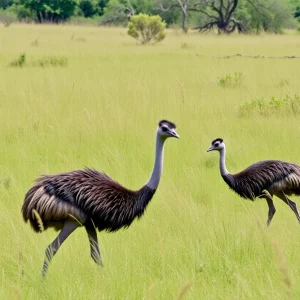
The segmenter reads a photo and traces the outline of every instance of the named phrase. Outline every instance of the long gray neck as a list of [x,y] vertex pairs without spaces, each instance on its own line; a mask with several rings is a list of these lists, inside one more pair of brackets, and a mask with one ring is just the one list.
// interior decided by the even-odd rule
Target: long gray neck
[[150,178],[146,184],[146,186],[147,186],[153,190],[156,190],[157,188],[162,174],[163,164],[164,145],[165,139],[161,137],[157,134],[156,139],[156,150],[154,167]]
[[226,167],[226,161],[225,163],[226,155],[226,148],[224,145],[224,148],[220,150],[220,157],[219,166],[221,175],[224,176],[228,175],[229,173]]

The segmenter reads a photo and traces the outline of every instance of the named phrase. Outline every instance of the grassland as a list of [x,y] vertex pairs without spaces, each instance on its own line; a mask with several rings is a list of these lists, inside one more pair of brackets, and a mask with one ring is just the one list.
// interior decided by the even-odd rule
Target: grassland
[[[228,189],[219,174],[217,153],[205,153],[213,138],[223,137],[227,145],[229,171],[236,172],[256,161],[264,159],[279,159],[300,163],[300,136],[299,115],[274,113],[264,116],[257,114],[240,118],[238,112],[241,105],[256,98],[282,97],[286,95],[300,94],[300,60],[235,58],[218,60],[213,56],[237,54],[278,56],[299,54],[300,37],[292,34],[281,36],[236,36],[222,37],[191,34],[186,36],[170,31],[165,41],[155,46],[137,46],[124,29],[108,29],[89,27],[38,26],[13,26],[0,29],[0,279],[0,299],[7,299],[300,299],[300,228],[292,211],[279,200],[275,201],[277,212],[270,227],[266,230],[267,206],[264,200],[246,201],[239,198]],[[142,219],[133,223],[129,229],[112,234],[102,233],[98,234],[105,267],[100,270],[89,256],[88,241],[84,229],[77,230],[62,247],[51,264],[46,280],[42,280],[40,275],[45,248],[56,236],[54,230],[35,235],[28,224],[23,223],[20,211],[24,195],[36,177],[45,173],[55,173],[89,166],[104,171],[125,186],[137,189],[148,179],[153,164],[155,131],[158,121],[165,117],[176,123],[181,139],[167,141],[163,178],[158,190]],[[68,63],[65,67],[37,67],[33,62],[50,56],[66,58]],[[244,75],[241,83],[232,87],[222,87],[217,78],[240,71]],[[21,68],[8,66],[22,53],[26,53],[26,64]]]

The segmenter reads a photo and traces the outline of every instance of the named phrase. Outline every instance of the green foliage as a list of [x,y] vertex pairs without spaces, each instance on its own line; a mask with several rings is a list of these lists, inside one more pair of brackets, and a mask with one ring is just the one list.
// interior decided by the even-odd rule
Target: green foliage
[[300,114],[300,95],[296,95],[292,96],[286,95],[282,97],[272,97],[268,100],[262,98],[254,99],[249,102],[247,102],[240,106],[238,111],[238,115],[242,117],[257,115],[267,116],[280,114],[289,115],[296,115]]
[[232,74],[227,74],[221,77],[218,77],[218,82],[221,87],[235,87],[240,86],[244,78],[244,74],[240,72],[236,72]]
[[144,14],[140,14],[132,17],[128,25],[128,35],[134,38],[138,41],[143,44],[156,43],[164,39],[166,35],[165,29],[166,23],[162,20],[160,16],[151,16]]
[[[46,56],[48,57],[38,58],[40,59],[35,59],[29,62],[29,65],[35,67],[43,67],[41,68],[48,67],[65,67],[68,65],[68,61],[67,57],[63,56]],[[10,62],[9,66],[14,67],[23,67],[27,61],[26,54],[24,53],[23,52],[20,56],[11,62]],[[38,44],[38,40],[35,40],[32,45],[37,46]]]
[[300,0],[290,0],[289,3],[292,10],[295,18],[298,19],[296,18],[300,18]]
[[8,10],[4,10],[0,9],[0,23],[3,23],[5,27],[7,27],[12,23],[16,21],[16,19],[17,19],[15,14]]
[[95,0],[81,0],[78,5],[82,12],[84,17],[86,18],[90,18],[97,14],[98,10],[98,2]]
[[65,67],[68,65],[68,61],[67,57],[63,56],[50,56],[42,58],[33,61],[32,64],[32,66],[37,67],[43,67],[41,68],[48,67]]
[[70,18],[74,13],[75,9],[77,5],[77,0],[24,0],[20,0],[20,4],[24,5],[25,8],[27,8],[36,14],[37,19],[40,23],[47,22],[57,22],[64,21]]
[[0,0],[0,9],[6,9],[14,3],[14,0]]
[[26,53],[22,53],[18,58],[12,61],[11,61],[9,65],[12,67],[23,67],[26,61]]
[[13,4],[13,5],[9,7],[6,11],[9,11],[16,15],[16,16],[19,21],[26,22],[30,22],[35,21],[37,20],[36,15],[36,14],[29,9],[24,6],[25,5],[17,4]]
[[250,1],[244,0],[244,6],[248,13],[248,17],[244,20],[247,25],[248,31],[254,31],[259,34],[262,31],[268,32],[281,33],[284,27],[291,24],[292,15],[292,11],[289,6],[286,0],[256,0]]
[[153,5],[151,0],[134,0],[130,1],[126,0],[110,0],[107,5],[104,9],[104,14],[103,19],[104,23],[117,24],[122,24],[127,25],[129,19],[132,15],[142,13],[151,15],[153,11],[152,7]]
[[106,8],[109,2],[109,0],[99,0],[98,3],[98,13],[100,16],[104,15],[105,8]]
[[[151,15],[156,14],[161,16],[168,26],[175,25],[180,25],[182,21],[182,10],[177,7],[168,11],[162,11],[157,8],[161,4],[168,8],[173,2],[166,0],[104,0],[0,0],[0,8],[7,10],[16,15],[18,20],[22,21],[53,22],[63,22],[73,17],[96,18],[103,15],[103,21],[108,20],[106,23],[117,24],[126,24],[131,15],[141,13]],[[300,18],[300,0],[239,0],[238,6],[233,15],[235,20],[239,20],[245,29],[249,32],[254,32],[258,33],[262,31],[281,33],[284,27],[296,27],[295,22],[293,24],[293,18]],[[196,24],[202,26],[212,19],[206,14],[193,10],[193,5],[200,2],[192,0],[187,2],[191,10],[188,9],[188,14],[187,23],[195,28]],[[209,1],[196,6],[210,15],[217,16],[216,12],[210,8]],[[174,4],[179,4],[175,0]],[[133,12],[127,13],[131,10]],[[12,16],[10,13],[10,20]],[[6,18],[8,21],[8,14]],[[79,21],[76,23],[83,23]]]

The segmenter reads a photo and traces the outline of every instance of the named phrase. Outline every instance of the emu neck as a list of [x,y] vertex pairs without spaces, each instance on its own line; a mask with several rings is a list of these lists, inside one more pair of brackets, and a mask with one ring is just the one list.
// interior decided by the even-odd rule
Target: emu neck
[[220,159],[219,164],[220,172],[222,176],[226,176],[230,174],[229,173],[226,167],[226,161],[225,163],[226,157],[226,147],[224,147],[224,148],[220,150]]
[[153,190],[156,190],[157,188],[162,174],[163,164],[164,145],[165,139],[162,138],[158,135],[157,134],[156,141],[156,146],[155,161],[153,170],[151,175],[150,178],[146,184],[146,186],[147,186]]

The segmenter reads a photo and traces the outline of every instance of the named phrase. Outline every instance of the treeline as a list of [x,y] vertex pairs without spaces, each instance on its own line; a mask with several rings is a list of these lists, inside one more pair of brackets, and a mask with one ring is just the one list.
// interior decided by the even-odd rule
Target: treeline
[[143,13],[151,15],[160,15],[167,24],[167,26],[179,26],[186,32],[190,27],[202,31],[216,29],[221,33],[230,33],[235,31],[244,32],[254,32],[258,33],[262,31],[280,33],[285,28],[291,28],[300,27],[300,0],[0,0],[0,21],[8,24],[13,21],[45,23],[51,22],[56,23],[64,22],[70,20],[92,20],[101,25],[114,24],[126,24],[132,15]]

